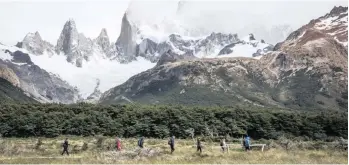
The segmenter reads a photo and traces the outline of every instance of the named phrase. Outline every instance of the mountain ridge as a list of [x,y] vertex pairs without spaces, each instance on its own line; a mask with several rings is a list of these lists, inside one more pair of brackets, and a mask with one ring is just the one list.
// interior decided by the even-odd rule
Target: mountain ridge
[[[330,31],[314,29],[312,26],[306,25],[289,35],[287,39],[276,46],[275,50],[257,58],[245,58],[241,57],[229,58],[197,59],[185,60],[173,60],[170,58],[169,62],[160,64],[153,68],[132,77],[123,84],[115,87],[102,94],[99,104],[108,104],[121,103],[125,101],[118,98],[124,97],[134,102],[153,104],[184,104],[217,105],[233,105],[245,103],[260,106],[273,106],[296,109],[312,108],[325,109],[336,109],[347,110],[347,68],[347,49],[343,43],[336,40],[336,35],[326,34]],[[333,23],[333,27],[337,26],[342,27],[341,24],[346,24],[346,22]],[[324,17],[320,17],[317,22],[322,22]],[[348,11],[347,10],[340,10],[342,14]]]

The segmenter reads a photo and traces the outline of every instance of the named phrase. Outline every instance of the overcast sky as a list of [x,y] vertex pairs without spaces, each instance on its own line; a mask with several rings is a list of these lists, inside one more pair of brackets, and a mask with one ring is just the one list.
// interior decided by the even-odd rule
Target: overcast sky
[[[0,42],[7,44],[14,44],[19,41],[29,32],[39,31],[43,39],[47,40],[55,45],[65,22],[72,17],[76,22],[78,31],[83,33],[87,36],[93,38],[97,37],[102,28],[106,28],[111,41],[115,41],[120,33],[121,19],[130,4],[131,5],[130,9],[135,19],[146,20],[149,22],[155,23],[165,17],[168,19],[174,19],[177,8],[177,1],[133,1],[131,4],[128,0],[120,0],[116,1],[106,0],[75,0],[71,1],[65,0],[18,0],[14,1],[4,0],[0,0]],[[327,13],[336,5],[347,6],[348,1],[329,0],[323,1],[308,0],[308,1],[295,0],[283,1],[262,1],[258,0],[250,1],[243,0],[237,1],[196,1],[185,2],[177,19],[180,19],[187,24],[209,28],[215,31],[233,32],[238,28],[260,24],[268,26],[282,24],[289,24],[295,29],[308,22],[312,19],[323,15]]]

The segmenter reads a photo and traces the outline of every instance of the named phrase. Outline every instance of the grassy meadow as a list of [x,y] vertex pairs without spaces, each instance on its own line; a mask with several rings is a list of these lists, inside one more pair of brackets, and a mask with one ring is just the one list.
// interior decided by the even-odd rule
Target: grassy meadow
[[149,164],[156,163],[161,164],[165,163],[174,164],[194,163],[237,164],[261,164],[265,163],[272,164],[284,164],[288,163],[293,164],[348,164],[348,154],[341,143],[337,141],[333,142],[320,142],[308,141],[308,142],[284,140],[272,141],[273,140],[255,141],[251,140],[252,144],[260,143],[267,144],[264,151],[257,147],[248,152],[243,151],[238,139],[228,142],[230,146],[229,152],[223,153],[220,148],[219,143],[206,140],[203,144],[204,148],[201,154],[197,152],[193,140],[176,139],[175,153],[170,154],[170,150],[167,144],[167,139],[145,139],[144,149],[137,148],[137,139],[122,139],[122,151],[115,151],[115,139],[108,137],[80,137],[75,136],[69,137],[70,147],[69,146],[70,155],[61,155],[62,149],[61,145],[65,137],[51,138],[41,138],[41,141],[36,138],[1,138],[0,143],[0,164],[9,163],[28,163],[32,164],[47,163],[77,164],[80,163],[92,164],[103,163],[119,163],[123,164],[136,163]]

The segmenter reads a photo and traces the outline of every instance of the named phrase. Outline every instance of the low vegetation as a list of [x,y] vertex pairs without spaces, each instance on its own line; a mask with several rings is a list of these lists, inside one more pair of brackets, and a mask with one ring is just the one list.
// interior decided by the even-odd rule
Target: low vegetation
[[49,138],[42,138],[40,141],[35,138],[27,138],[23,139],[17,138],[2,138],[0,144],[0,163],[28,163],[32,164],[41,163],[62,163],[66,164],[73,163],[139,163],[147,164],[154,163],[171,163],[175,164],[182,163],[216,163],[229,164],[236,163],[240,164],[255,163],[261,164],[266,163],[279,164],[290,163],[299,164],[303,163],[314,164],[348,164],[347,153],[340,140],[332,142],[289,140],[281,136],[278,140],[252,140],[252,144],[260,143],[267,144],[263,153],[260,148],[253,147],[251,151],[247,152],[243,151],[240,144],[240,139],[236,139],[228,138],[228,144],[230,144],[230,148],[229,152],[222,153],[220,149],[219,142],[207,140],[203,142],[204,148],[201,154],[196,151],[193,140],[176,139],[176,151],[171,155],[166,139],[145,139],[145,148],[141,149],[136,146],[138,140],[132,138],[122,139],[122,151],[116,151],[115,146],[115,138],[98,136],[94,137],[82,137],[70,136],[69,139],[71,145],[69,146],[70,155],[61,156],[62,148],[62,143],[65,137]]

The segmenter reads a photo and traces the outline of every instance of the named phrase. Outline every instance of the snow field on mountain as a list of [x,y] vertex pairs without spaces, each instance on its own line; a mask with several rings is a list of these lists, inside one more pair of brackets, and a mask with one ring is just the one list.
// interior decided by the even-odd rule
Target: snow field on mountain
[[148,69],[152,68],[155,64],[141,57],[138,57],[137,60],[127,64],[121,64],[116,61],[100,58],[94,58],[87,62],[83,64],[82,68],[77,67],[72,64],[67,62],[65,56],[61,55],[55,55],[51,57],[45,56],[40,56],[30,55],[34,63],[38,65],[42,68],[49,72],[59,75],[62,79],[66,81],[73,86],[77,86],[83,99],[84,98],[88,97],[94,90],[97,84],[97,79],[101,80],[99,88],[102,93],[111,88],[123,83],[132,76],[137,74]]
[[89,96],[94,90],[97,84],[97,79],[101,80],[100,81],[99,91],[104,92],[111,88],[123,83],[132,76],[151,68],[155,66],[155,64],[141,57],[138,57],[137,60],[127,64],[121,64],[117,61],[102,58],[96,54],[92,57],[90,61],[84,63],[82,68],[77,67],[73,64],[66,62],[66,56],[56,54],[50,57],[46,52],[42,55],[37,55],[29,54],[28,51],[14,47],[4,46],[0,45],[0,58],[4,60],[11,60],[12,56],[8,53],[4,53],[4,49],[8,49],[13,52],[17,50],[28,53],[33,63],[43,69],[58,76],[69,83],[71,85],[77,87],[82,97],[85,98]]

